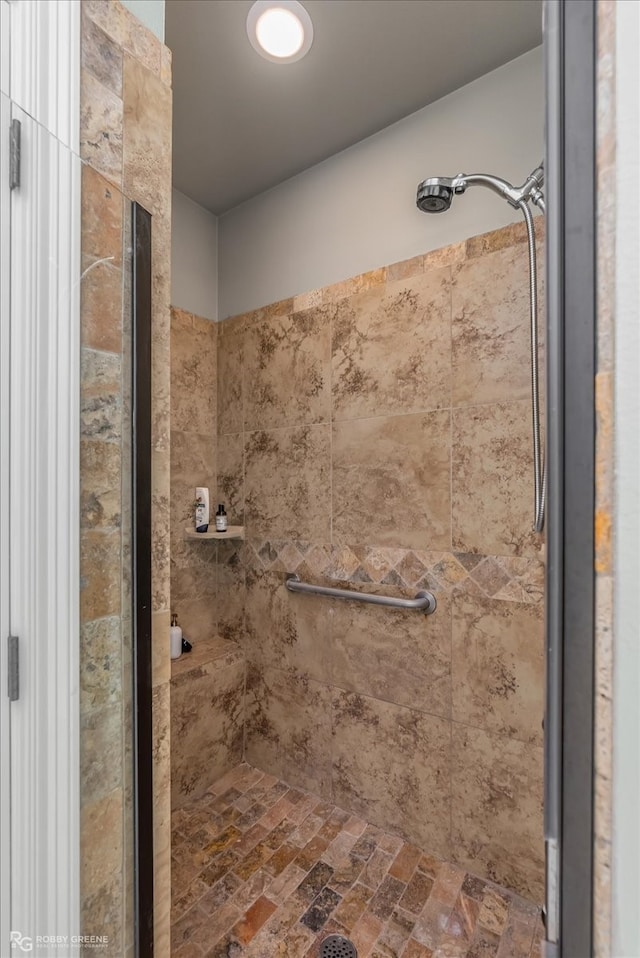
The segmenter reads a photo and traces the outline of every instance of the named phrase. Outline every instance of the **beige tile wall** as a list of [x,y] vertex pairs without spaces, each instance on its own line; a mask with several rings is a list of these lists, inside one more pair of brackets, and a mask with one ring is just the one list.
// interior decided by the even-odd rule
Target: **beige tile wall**
[[612,836],[611,799],[613,744],[612,740],[613,602],[614,574],[612,554],[612,527],[614,492],[614,370],[616,227],[616,123],[615,56],[616,0],[598,0],[597,9],[597,149],[596,157],[598,202],[597,256],[597,292],[598,300],[597,333],[596,416],[596,505],[595,528],[596,618],[595,769],[594,872],[594,954],[599,958],[611,955],[611,840]]
[[170,854],[169,665],[166,640],[169,618],[169,305],[171,161],[171,53],[116,0],[82,0],[81,142],[82,172],[82,277],[81,296],[82,358],[81,473],[81,600],[82,922],[84,934],[109,934],[109,954],[117,958],[133,953],[133,871],[130,626],[128,582],[130,561],[128,488],[130,483],[128,378],[130,373],[129,318],[129,208],[135,199],[153,214],[153,514],[154,791],[156,955],[169,955]]
[[212,541],[193,542],[184,540],[184,529],[193,527],[195,491],[196,486],[204,486],[210,489],[211,521],[215,507],[216,485],[217,339],[215,323],[176,308],[171,308],[171,609],[178,615],[185,637],[195,643],[211,638],[215,630],[214,609],[216,590],[216,543]]
[[[218,327],[218,484],[232,521],[246,524],[246,544],[227,543],[218,551],[214,625],[221,636],[241,643],[248,657],[246,755],[250,762],[324,796],[470,869],[541,901],[543,885],[542,788],[543,634],[543,544],[531,531],[532,515],[528,339],[527,260],[524,229],[517,225],[223,322]],[[431,588],[440,603],[434,617],[292,595],[283,588],[287,571],[310,580],[400,596]]]
[[171,699],[171,775],[172,809],[176,809],[203,795],[207,789],[242,761],[244,740],[244,697],[246,666],[245,656],[237,644],[213,637],[195,643],[191,653],[172,662]]

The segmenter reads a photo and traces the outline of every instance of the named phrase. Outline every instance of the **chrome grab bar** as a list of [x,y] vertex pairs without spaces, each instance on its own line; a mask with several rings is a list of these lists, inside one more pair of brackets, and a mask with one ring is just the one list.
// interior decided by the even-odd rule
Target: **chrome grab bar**
[[435,596],[430,592],[423,590],[418,592],[414,599],[406,599],[374,594],[363,593],[342,589],[311,584],[302,582],[296,574],[291,573],[286,576],[285,584],[287,589],[292,592],[317,595],[368,603],[391,608],[419,611],[423,611],[427,616],[436,611],[437,603]]

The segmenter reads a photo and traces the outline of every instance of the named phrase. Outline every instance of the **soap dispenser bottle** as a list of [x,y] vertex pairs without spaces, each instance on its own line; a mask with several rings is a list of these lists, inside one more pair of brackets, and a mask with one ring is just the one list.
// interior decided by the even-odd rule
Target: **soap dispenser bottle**
[[221,532],[226,532],[228,527],[227,522],[227,515],[225,509],[224,504],[219,504],[215,517],[216,531]]
[[182,630],[178,623],[178,619],[177,614],[173,613],[171,618],[170,637],[170,654],[172,659],[175,659],[181,656],[182,652]]

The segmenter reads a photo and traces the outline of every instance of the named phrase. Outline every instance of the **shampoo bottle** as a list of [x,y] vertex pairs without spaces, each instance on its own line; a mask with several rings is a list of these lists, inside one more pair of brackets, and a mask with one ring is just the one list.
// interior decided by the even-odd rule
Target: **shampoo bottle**
[[227,515],[225,509],[224,504],[219,504],[215,517],[216,531],[221,532],[227,532]]
[[170,654],[172,659],[178,658],[182,653],[182,630],[177,621],[177,614],[172,614],[170,632]]
[[195,529],[197,533],[204,533],[208,531],[209,519],[209,492],[208,488],[202,487],[197,487],[195,501]]

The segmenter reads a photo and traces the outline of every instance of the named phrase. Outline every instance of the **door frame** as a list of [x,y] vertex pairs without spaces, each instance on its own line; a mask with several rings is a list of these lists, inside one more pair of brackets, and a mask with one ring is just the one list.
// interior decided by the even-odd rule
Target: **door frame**
[[547,855],[547,958],[585,958],[593,953],[594,682],[595,619],[594,525],[595,503],[595,395],[597,308],[596,267],[596,48],[596,0],[545,0],[547,226],[547,402],[548,503],[546,588],[547,696],[545,719],[545,836]]

